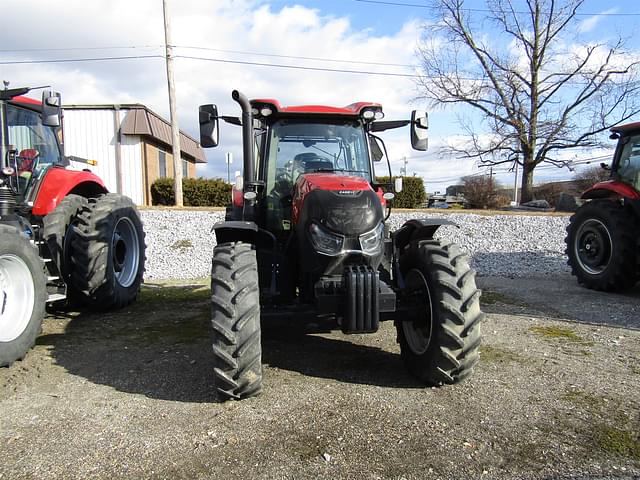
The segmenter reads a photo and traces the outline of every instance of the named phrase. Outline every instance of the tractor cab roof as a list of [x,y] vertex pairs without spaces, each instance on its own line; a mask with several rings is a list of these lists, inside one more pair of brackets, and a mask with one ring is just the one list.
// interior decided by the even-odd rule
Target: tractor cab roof
[[40,112],[42,108],[42,102],[39,100],[24,96],[16,96],[8,99],[8,103],[19,106],[24,107]]
[[353,103],[344,107],[339,107],[319,105],[282,106],[278,100],[272,99],[254,99],[250,101],[253,111],[253,116],[264,118],[272,115],[275,117],[296,115],[294,116],[334,115],[357,118],[376,119],[382,118],[382,107],[379,103],[365,102],[359,102]]
[[640,131],[640,122],[635,122],[627,124],[620,125],[610,128],[611,132],[617,133],[624,136]]

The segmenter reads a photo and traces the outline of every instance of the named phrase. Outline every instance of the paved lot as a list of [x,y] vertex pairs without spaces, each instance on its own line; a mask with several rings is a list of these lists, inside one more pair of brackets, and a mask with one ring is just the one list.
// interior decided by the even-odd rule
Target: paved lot
[[640,475],[640,287],[625,295],[601,294],[579,288],[569,275],[528,279],[480,278],[486,319],[481,363],[471,380],[450,388],[424,389],[405,373],[398,352],[393,325],[386,323],[378,334],[348,336],[324,330],[322,324],[302,325],[283,321],[263,329],[265,392],[248,401],[219,403],[213,394],[208,335],[208,288],[188,287],[145,288],[138,303],[127,310],[108,314],[73,313],[48,317],[37,347],[21,362],[0,371],[0,478],[456,478],[629,478]]

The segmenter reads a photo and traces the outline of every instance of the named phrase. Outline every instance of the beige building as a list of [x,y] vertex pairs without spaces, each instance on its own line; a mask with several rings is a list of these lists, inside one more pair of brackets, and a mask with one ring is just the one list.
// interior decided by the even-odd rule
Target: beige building
[[[71,162],[73,168],[89,168],[102,178],[109,190],[129,196],[138,205],[151,205],[151,186],[156,179],[163,177],[173,178],[174,174],[171,141],[171,127],[169,122],[143,105],[137,104],[124,104],[122,105],[67,105],[63,107],[63,138],[65,155],[97,160],[97,166],[89,166],[85,163]],[[183,178],[196,178],[196,164],[206,162],[203,150],[195,139],[181,131],[180,139],[181,147],[181,165]]]

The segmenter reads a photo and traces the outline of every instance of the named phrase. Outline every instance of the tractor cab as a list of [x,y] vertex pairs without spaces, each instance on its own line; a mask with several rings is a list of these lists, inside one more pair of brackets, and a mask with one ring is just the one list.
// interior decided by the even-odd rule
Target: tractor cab
[[640,193],[640,122],[612,128],[612,137],[618,139],[618,145],[613,166],[613,178],[630,186]]
[[50,166],[63,164],[64,158],[62,154],[58,137],[61,115],[59,94],[44,91],[42,102],[23,96],[30,88],[0,90],[0,114],[4,128],[0,133],[2,137],[0,142],[2,174],[17,196],[18,200],[28,197],[28,193],[33,190],[38,180]]

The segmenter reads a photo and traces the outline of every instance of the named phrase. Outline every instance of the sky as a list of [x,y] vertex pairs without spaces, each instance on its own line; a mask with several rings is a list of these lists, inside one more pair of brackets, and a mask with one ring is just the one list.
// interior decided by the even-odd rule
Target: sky
[[[345,105],[358,101],[381,102],[388,120],[409,118],[412,109],[430,111],[430,150],[426,153],[411,150],[408,128],[383,133],[395,175],[407,160],[407,173],[422,176],[429,192],[440,191],[467,175],[483,172],[471,161],[442,155],[440,147],[461,130],[456,123],[457,108],[435,108],[418,99],[420,92],[411,76],[417,72],[416,50],[423,30],[430,20],[426,0],[225,0],[167,0],[172,23],[178,118],[181,129],[198,139],[197,106],[215,102],[223,115],[239,115],[239,108],[231,99],[231,91],[236,88],[251,98],[276,98],[284,105],[309,104]],[[0,53],[0,79],[10,82],[10,87],[48,85],[62,94],[64,104],[141,103],[168,119],[169,112],[164,52],[162,0],[66,0],[59,2],[39,0],[4,0]],[[617,35],[631,36],[640,23],[640,9],[634,0],[586,1],[578,28],[587,41],[605,41]],[[198,167],[198,176],[226,178],[225,152],[233,153],[232,171],[241,168],[240,128],[222,124],[219,147],[205,151],[209,163]],[[571,178],[571,172],[541,165],[536,173],[536,182]],[[609,155],[606,150],[572,153],[576,160]],[[514,174],[496,169],[498,181],[512,186]],[[486,8],[483,0],[466,1],[468,8]],[[640,47],[638,38],[630,38],[629,47],[638,54]],[[131,57],[126,59],[98,60],[110,57]]]

